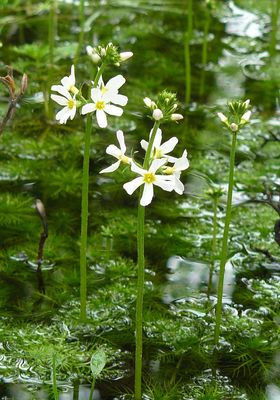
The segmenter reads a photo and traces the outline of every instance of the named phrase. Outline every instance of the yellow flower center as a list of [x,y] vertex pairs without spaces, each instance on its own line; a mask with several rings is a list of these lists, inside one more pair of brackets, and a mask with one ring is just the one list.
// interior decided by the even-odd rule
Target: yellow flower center
[[103,101],[97,101],[95,107],[96,105],[96,109],[101,110],[103,110],[105,107],[105,102]]
[[150,172],[148,172],[144,174],[143,178],[144,182],[149,184],[153,183],[156,179],[154,174]]
[[79,91],[73,84],[71,87],[70,85],[69,91],[73,93],[73,94],[77,94]]
[[128,157],[124,155],[120,155],[119,158],[120,161],[126,164],[130,164],[130,161]]
[[155,158],[157,159],[162,158],[162,151],[159,149],[155,149],[154,155],[154,159]]
[[73,109],[75,105],[75,101],[72,99],[68,100],[68,101],[67,105],[69,109]]
[[167,167],[164,169],[164,173],[170,175],[171,175],[175,172],[175,168],[173,167]]

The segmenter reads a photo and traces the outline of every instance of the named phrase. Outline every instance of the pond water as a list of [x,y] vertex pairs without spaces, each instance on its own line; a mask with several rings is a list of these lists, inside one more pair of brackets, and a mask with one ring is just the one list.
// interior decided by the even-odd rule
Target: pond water
[[[115,143],[115,130],[123,129],[130,154],[143,154],[139,141],[148,136],[153,124],[145,114],[143,97],[155,98],[156,94],[165,89],[176,92],[184,119],[177,124],[165,124],[162,129],[166,139],[176,136],[180,140],[175,152],[178,158],[186,147],[191,167],[181,174],[185,189],[182,196],[157,190],[151,206],[146,207],[145,232],[145,271],[143,361],[143,400],[280,399],[279,305],[280,291],[279,205],[280,151],[279,0],[192,1],[192,34],[189,43],[187,38],[190,4],[188,0],[145,1],[141,0],[89,1],[85,3],[85,25],[84,42],[76,61],[76,75],[80,82],[89,80],[89,73],[93,68],[85,50],[86,45],[113,42],[123,51],[133,51],[134,57],[120,66],[106,69],[105,80],[121,72],[127,81],[121,92],[130,98],[121,118],[110,117],[107,129],[102,130],[94,123],[90,153],[88,268],[88,321],[83,325],[80,320],[80,283],[79,260],[82,170],[84,149],[83,120],[80,116],[62,126],[55,122],[56,104],[49,99],[50,87],[70,72],[80,36],[79,2],[3,0],[0,6],[0,57],[1,77],[6,75],[6,65],[12,65],[18,86],[24,72],[28,75],[28,89],[16,108],[14,117],[0,135],[0,308],[0,399],[128,400],[133,398],[134,372],[134,343],[137,260],[137,196],[128,196],[121,186],[132,177],[127,168],[111,174],[99,174],[111,161],[105,151],[108,144]],[[252,120],[238,134],[229,253],[225,275],[220,345],[213,353],[213,341],[220,255],[224,223],[230,147],[230,136],[217,117],[217,112],[226,112],[227,103],[234,99],[251,100]],[[46,209],[48,228],[40,274],[37,263],[39,242],[43,227],[35,208],[36,199],[41,199]],[[213,202],[206,192],[214,183],[225,190],[217,209],[217,246],[213,255]],[[91,355],[100,347],[106,352],[107,362],[92,392]],[[0,96],[0,117],[4,117],[8,102],[8,91],[3,84]],[[190,57],[190,82],[185,74],[188,44]],[[214,269],[211,291],[207,288],[212,264]],[[54,375],[59,392],[54,391]]]

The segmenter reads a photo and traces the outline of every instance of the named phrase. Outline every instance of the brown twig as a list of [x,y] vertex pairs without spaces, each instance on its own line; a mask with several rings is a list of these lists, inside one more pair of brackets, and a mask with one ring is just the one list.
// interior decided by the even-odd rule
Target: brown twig
[[44,245],[46,240],[48,236],[48,227],[45,209],[44,205],[40,199],[36,199],[36,208],[42,224],[43,228],[43,230],[40,236],[37,259],[37,269],[38,287],[39,291],[45,294],[45,287],[42,274],[41,266],[43,259],[43,255]]

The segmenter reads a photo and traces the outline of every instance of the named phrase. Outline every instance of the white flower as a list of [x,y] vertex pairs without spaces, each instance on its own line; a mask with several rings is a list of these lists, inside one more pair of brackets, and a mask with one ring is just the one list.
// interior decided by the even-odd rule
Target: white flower
[[87,53],[91,59],[95,64],[98,64],[99,63],[101,59],[99,55],[97,54],[96,49],[91,46],[87,45],[89,46],[86,46],[86,49]]
[[219,112],[218,111],[217,115],[221,121],[221,122],[226,123],[228,122],[228,119],[223,113]]
[[64,108],[57,113],[56,116],[56,120],[58,120],[60,124],[65,124],[70,117],[72,121],[76,113],[77,105],[75,97],[75,95],[72,97],[70,93],[69,93],[62,85],[59,91],[63,96],[52,94],[51,93],[51,98],[60,105],[64,106]]
[[236,123],[232,123],[230,124],[230,128],[233,132],[237,132],[239,127],[238,126]]
[[249,108],[250,103],[250,99],[247,99],[247,100],[243,102],[243,104],[247,110],[248,106]]
[[120,61],[123,62],[132,57],[133,55],[133,53],[131,52],[122,52],[118,55],[120,56]]
[[184,118],[183,115],[174,113],[175,114],[171,114],[171,120],[174,121],[178,121]]
[[114,105],[110,104],[111,99],[110,96],[106,96],[106,92],[105,95],[100,88],[92,88],[91,91],[91,98],[94,103],[88,103],[83,106],[81,112],[83,115],[92,112],[96,112],[96,116],[99,127],[104,128],[107,126],[107,118],[106,113],[110,115],[119,116],[123,115],[123,109]]
[[127,157],[125,154],[126,150],[126,146],[125,144],[123,131],[119,130],[116,133],[120,148],[114,145],[109,145],[106,149],[106,153],[118,159],[118,161],[110,166],[100,171],[100,173],[107,173],[115,171],[120,166],[121,162],[125,163],[126,164],[131,164],[131,158]]
[[248,123],[250,119],[251,115],[251,111],[248,111],[242,115],[240,123],[243,124]]
[[[169,140],[162,144],[161,145],[162,137],[162,131],[161,129],[157,129],[157,131],[154,140],[151,154],[153,158],[158,159],[162,158],[166,158],[169,160],[167,161],[175,162],[176,158],[168,156],[167,154],[171,152],[175,147],[179,140],[175,137],[170,138]],[[143,139],[140,143],[142,148],[146,151],[147,151],[148,146],[148,142],[144,140]],[[150,133],[150,138],[151,136],[152,130]]]
[[120,88],[124,84],[126,80],[125,79],[122,75],[117,75],[109,80],[105,85],[101,76],[98,83],[98,86],[107,102],[110,102],[117,105],[124,106],[127,104],[128,100],[127,96],[122,95],[118,93],[118,92]]
[[75,85],[75,76],[74,65],[72,65],[71,68],[71,72],[70,76],[66,76],[61,79],[61,81],[62,85],[53,85],[51,88],[51,90],[56,91],[64,96],[64,89],[65,89],[69,92],[73,93],[75,96],[79,91]]
[[132,161],[131,166],[131,170],[142,176],[140,176],[129,182],[124,184],[123,187],[130,196],[138,187],[144,184],[144,188],[140,203],[141,206],[146,206],[150,204],[152,200],[154,193],[153,184],[161,188],[166,191],[172,191],[174,188],[174,182],[172,178],[168,176],[161,175],[157,175],[156,172],[159,168],[163,166],[167,159],[153,160],[149,170],[145,170],[139,167]]
[[184,190],[184,186],[182,182],[180,180],[181,171],[186,170],[189,166],[189,162],[187,158],[187,152],[188,151],[184,150],[182,157],[178,158],[175,162],[173,166],[174,167],[164,167],[164,172],[165,174],[173,176],[174,182],[174,188],[175,192],[179,194],[183,194]]
[[149,108],[153,109],[157,107],[155,103],[156,102],[153,102],[150,98],[146,97],[143,99],[143,100],[146,106]]
[[152,117],[153,115],[153,118],[157,121],[163,118],[163,114],[161,110],[157,108],[153,111]]

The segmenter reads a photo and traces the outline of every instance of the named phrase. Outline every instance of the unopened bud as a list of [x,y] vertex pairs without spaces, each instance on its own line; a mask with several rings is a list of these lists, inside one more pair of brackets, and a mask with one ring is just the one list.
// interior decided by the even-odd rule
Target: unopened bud
[[100,52],[101,56],[105,57],[106,55],[106,49],[104,48],[102,48]]
[[248,100],[244,101],[243,106],[244,104],[245,109],[247,109],[248,108],[250,103],[250,99],[246,99]]
[[143,100],[145,104],[148,108],[154,108],[156,107],[155,103],[149,98],[147,97],[146,96]]
[[24,73],[22,78],[20,91],[20,95],[22,95],[26,92],[28,84],[28,78],[26,74]]
[[133,53],[131,52],[122,52],[118,55],[120,56],[120,61],[123,62],[132,57],[133,55]]
[[243,124],[248,123],[250,119],[251,115],[251,111],[247,111],[241,118],[241,119],[240,123]]
[[174,113],[176,114],[171,114],[171,120],[174,121],[178,121],[184,118],[183,115],[179,114]]
[[101,59],[99,55],[96,53],[95,49],[90,46],[87,46],[86,49],[87,53],[93,62],[93,63],[97,64],[99,63]]
[[233,132],[237,132],[238,130],[238,125],[234,123],[232,123],[230,124],[230,128]]
[[221,122],[226,123],[228,122],[228,118],[222,113],[218,112],[217,115],[221,121]]
[[163,114],[161,110],[157,108],[153,111],[152,117],[153,115],[153,118],[157,121],[163,118]]

